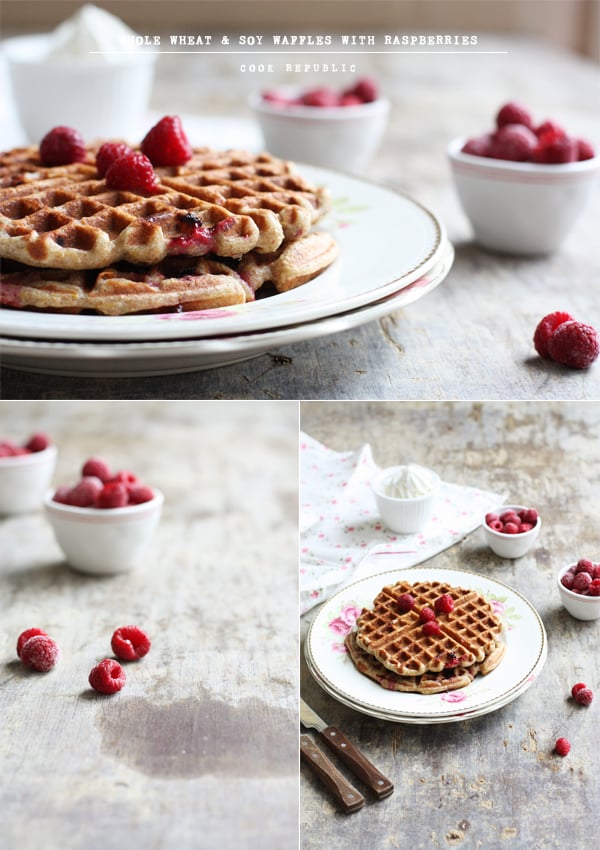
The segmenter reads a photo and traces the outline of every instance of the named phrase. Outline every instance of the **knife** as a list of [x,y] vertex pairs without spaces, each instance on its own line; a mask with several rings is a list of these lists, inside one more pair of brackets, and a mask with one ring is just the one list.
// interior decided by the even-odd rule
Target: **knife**
[[393,783],[381,773],[368,760],[344,735],[336,726],[327,725],[301,698],[300,703],[300,718],[303,725],[317,730],[331,750],[335,752],[351,769],[355,775],[365,783],[375,794],[380,799],[384,799],[393,793],[394,789]]
[[330,790],[345,813],[352,813],[362,808],[365,802],[364,798],[345,778],[317,746],[313,742],[308,735],[300,735],[300,748],[301,756],[309,765],[324,785]]

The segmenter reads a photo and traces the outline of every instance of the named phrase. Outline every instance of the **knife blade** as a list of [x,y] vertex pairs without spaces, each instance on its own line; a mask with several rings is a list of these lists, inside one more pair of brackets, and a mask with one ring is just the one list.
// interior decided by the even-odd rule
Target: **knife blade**
[[393,783],[378,770],[363,754],[337,727],[326,724],[302,698],[300,704],[300,716],[301,722],[305,727],[312,728],[319,732],[321,736],[331,750],[335,752],[350,768],[356,776],[364,782],[375,794],[380,799],[384,799],[392,794],[394,790]]
[[345,813],[352,813],[362,808],[365,802],[364,796],[353,787],[324,754],[313,742],[308,735],[300,735],[300,750],[302,759],[306,762],[321,781],[331,792]]

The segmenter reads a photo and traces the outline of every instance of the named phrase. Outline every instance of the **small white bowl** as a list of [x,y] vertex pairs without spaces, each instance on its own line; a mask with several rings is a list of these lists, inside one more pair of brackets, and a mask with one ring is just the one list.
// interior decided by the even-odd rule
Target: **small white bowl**
[[420,467],[429,474],[431,481],[431,491],[425,495],[413,498],[398,498],[390,496],[385,493],[386,481],[406,467],[401,465],[384,469],[378,476],[373,484],[373,489],[380,517],[385,526],[393,531],[405,534],[412,533],[422,530],[431,519],[441,483],[439,476],[433,471]]
[[475,240],[484,247],[496,251],[527,255],[546,254],[556,251],[572,229],[592,194],[595,179],[600,166],[600,156],[580,162],[554,165],[507,161],[470,155],[460,152],[466,138],[453,140],[447,150],[458,196],[474,230]]
[[[524,556],[531,548],[539,536],[542,523],[541,517],[538,515],[537,523],[531,530],[517,534],[508,534],[496,531],[489,527],[483,518],[482,528],[485,541],[495,554],[502,558],[515,559]],[[494,510],[485,512],[501,514],[511,509],[515,511],[527,509],[526,506],[512,505],[503,505]]]
[[82,508],[63,504],[53,500],[54,490],[47,493],[44,499],[44,506],[58,543],[64,553],[69,565],[80,572],[98,575],[107,575],[127,572],[137,567],[143,562],[152,535],[159,521],[164,498],[161,492],[152,487],[155,496],[152,500],[141,504],[112,509]]
[[11,457],[0,458],[0,514],[5,516],[37,510],[41,508],[44,495],[50,484],[56,463],[57,449],[53,444],[42,451]]
[[[386,129],[390,110],[390,101],[383,96],[372,102],[352,106],[318,107],[299,105],[282,106],[263,99],[262,94],[254,92],[249,97],[249,104],[256,115],[263,134],[266,148],[272,154],[282,158],[343,171],[360,172],[370,163],[380,144]],[[292,96],[298,93],[298,88],[280,87],[279,91]]]
[[562,604],[571,615],[576,619],[589,621],[600,618],[600,596],[585,596],[568,589],[561,584],[561,577],[575,564],[569,564],[558,572],[557,577],[557,583]]
[[51,42],[49,35],[31,35],[7,39],[2,44],[10,76],[15,104],[20,121],[30,142],[38,143],[49,130],[58,125],[70,126],[78,130],[88,142],[101,138],[118,138],[138,142],[142,124],[147,112],[152,88],[156,55],[138,51],[117,57],[110,61],[94,61],[87,57],[46,58],[46,52]]

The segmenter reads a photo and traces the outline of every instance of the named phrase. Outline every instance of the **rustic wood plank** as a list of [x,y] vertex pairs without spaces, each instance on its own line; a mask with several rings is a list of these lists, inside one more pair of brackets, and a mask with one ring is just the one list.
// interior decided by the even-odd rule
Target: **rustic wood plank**
[[[168,849],[181,847],[294,848],[298,835],[297,618],[296,563],[297,515],[297,405],[182,402],[99,403],[1,402],[1,435],[19,438],[41,428],[50,432],[60,450],[55,482],[72,481],[86,456],[99,453],[119,468],[130,468],[165,493],[165,510],[146,565],[129,575],[96,578],[76,573],[66,566],[42,512],[0,519],[0,699],[3,781],[0,793],[3,850],[151,847]],[[87,676],[97,660],[111,655],[110,638],[115,627],[133,622],[144,626],[154,641],[151,651],[141,662],[127,665],[128,683],[118,695],[104,698],[88,688]],[[29,671],[16,659],[15,644],[19,632],[36,624],[58,640],[64,657],[47,675]]]
[[[445,480],[507,493],[513,503],[536,505],[544,523],[536,549],[517,561],[500,560],[486,548],[477,532],[431,561],[435,566],[465,568],[502,581],[519,590],[540,612],[549,638],[549,656],[541,676],[524,695],[496,712],[467,721],[429,726],[398,724],[372,719],[336,702],[315,683],[302,660],[301,691],[304,698],[327,722],[338,726],[395,785],[395,795],[379,803],[370,797],[361,813],[344,817],[305,769],[301,772],[302,850],[332,850],[373,848],[519,847],[546,848],[591,846],[595,842],[594,807],[600,793],[600,754],[592,744],[597,724],[597,700],[585,709],[570,700],[570,686],[579,680],[598,690],[600,667],[596,650],[598,624],[576,621],[562,608],[554,582],[558,568],[583,556],[599,561],[597,519],[600,506],[598,487],[600,407],[598,403],[523,402],[443,403],[354,403],[305,402],[301,406],[302,429],[336,450],[350,450],[370,441],[376,461],[383,466],[412,459],[436,469]],[[570,755],[563,759],[552,753],[555,739],[564,735],[573,743]],[[310,611],[303,624],[304,632],[311,617]]]

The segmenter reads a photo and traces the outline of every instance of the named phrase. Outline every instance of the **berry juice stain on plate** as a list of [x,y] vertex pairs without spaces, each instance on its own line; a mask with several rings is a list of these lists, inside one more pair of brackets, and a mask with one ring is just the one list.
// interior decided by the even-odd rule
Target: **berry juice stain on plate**
[[141,697],[122,698],[100,714],[97,721],[102,735],[103,750],[136,771],[151,776],[169,778],[189,778],[207,775],[238,777],[292,776],[297,772],[297,717],[294,712],[268,705],[259,699],[245,699],[235,706],[214,698],[205,690],[198,695],[167,704],[153,704]]

